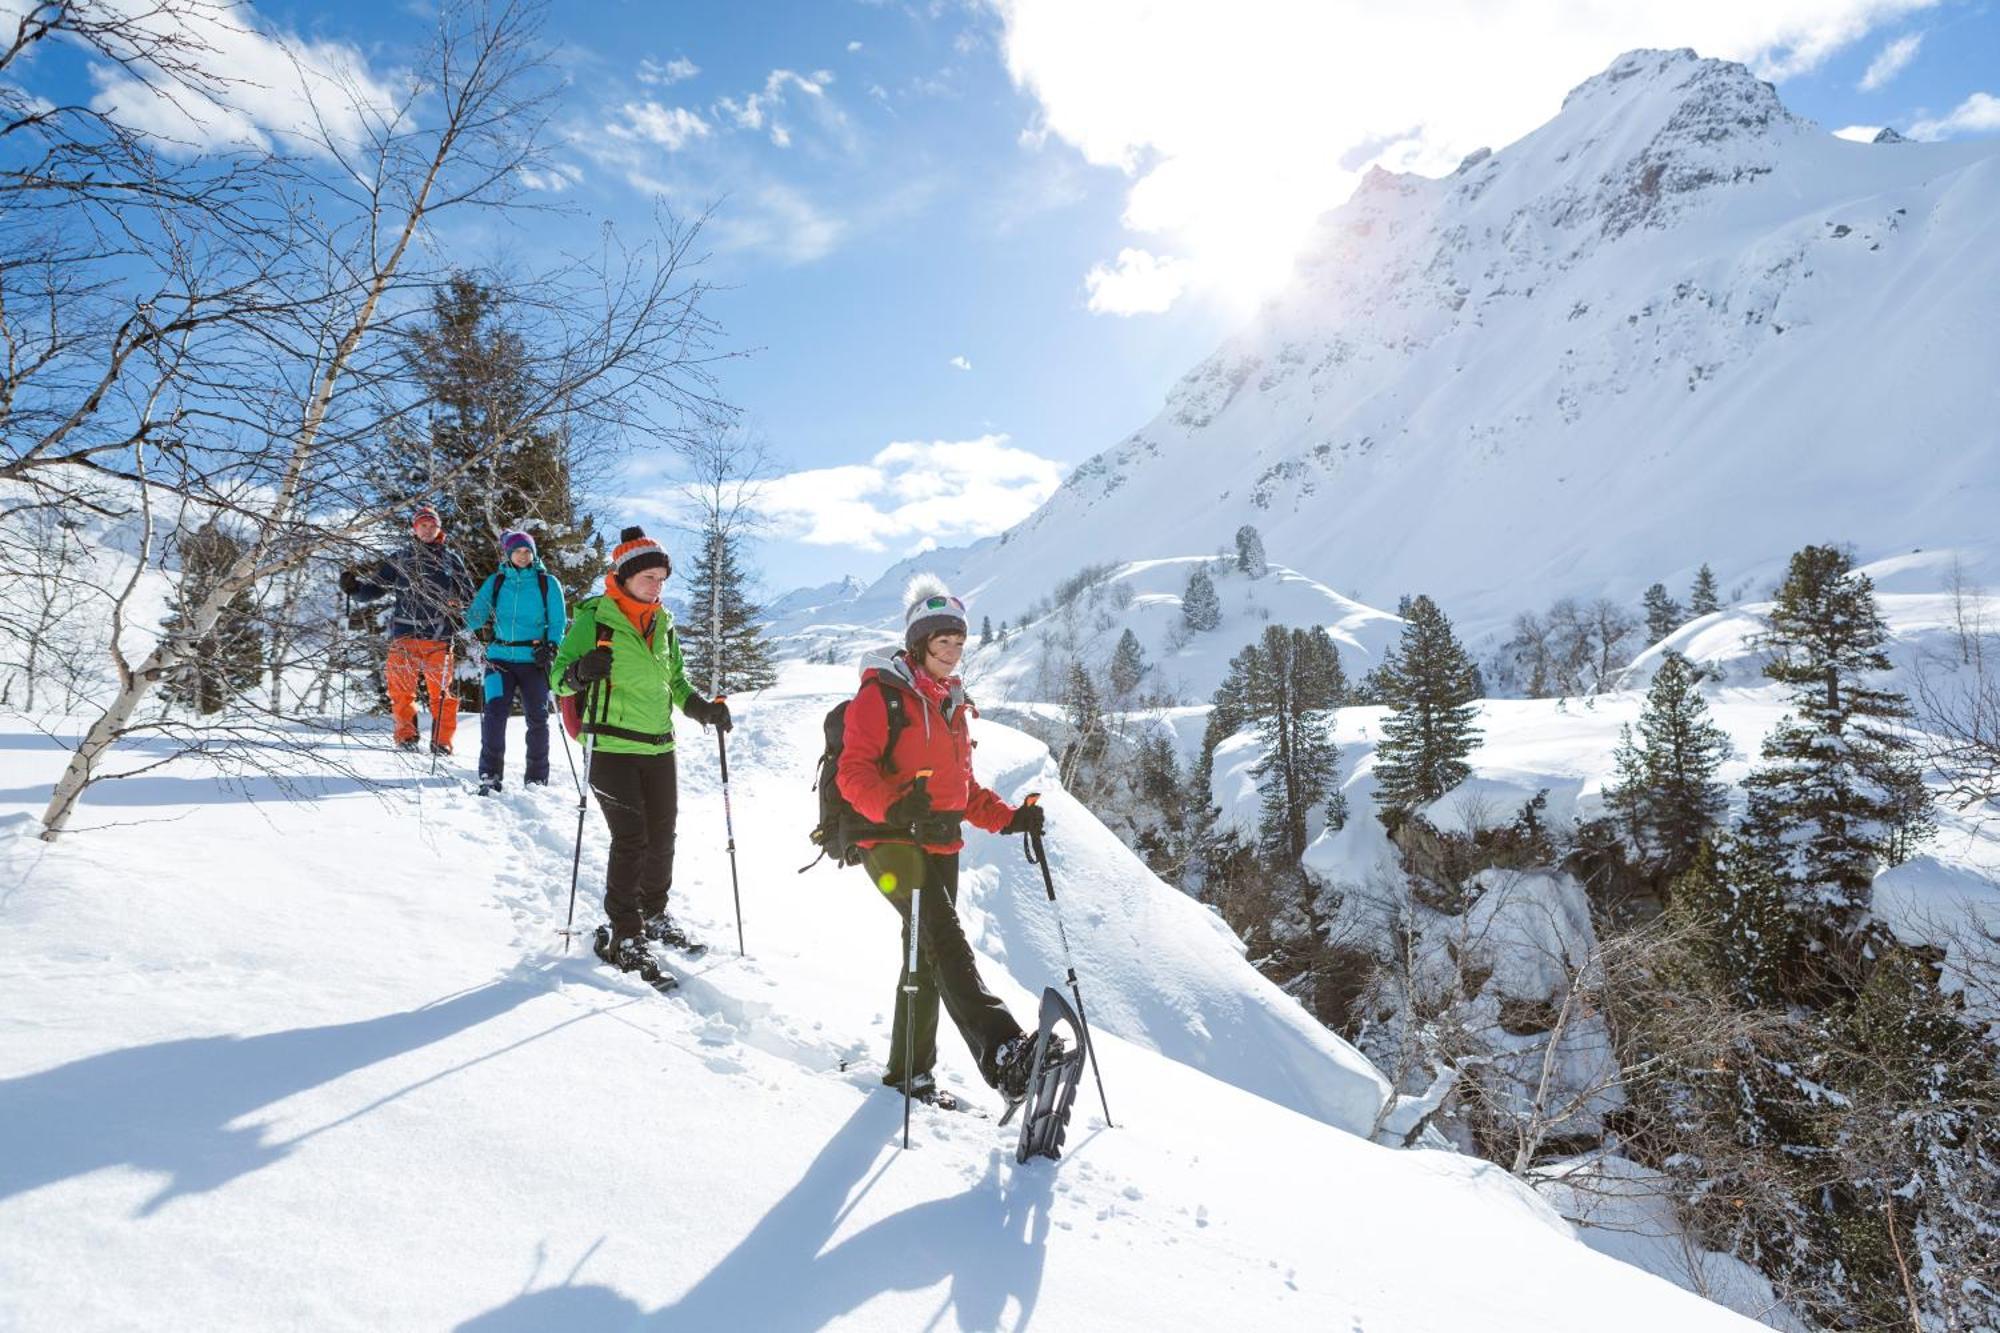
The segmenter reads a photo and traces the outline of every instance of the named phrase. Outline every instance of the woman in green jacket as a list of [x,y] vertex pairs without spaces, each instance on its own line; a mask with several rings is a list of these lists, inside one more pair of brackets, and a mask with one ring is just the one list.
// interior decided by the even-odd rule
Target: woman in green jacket
[[672,879],[677,800],[672,709],[726,732],[733,726],[726,703],[699,697],[687,680],[671,612],[660,605],[661,590],[672,569],[665,551],[637,527],[623,529],[602,594],[580,601],[550,670],[559,695],[582,694],[583,731],[593,748],[589,781],[612,836],[604,900],[608,923],[598,929],[594,948],[607,961],[625,971],[638,971],[648,962],[647,945],[656,942],[696,954],[705,949],[682,931],[666,911]]

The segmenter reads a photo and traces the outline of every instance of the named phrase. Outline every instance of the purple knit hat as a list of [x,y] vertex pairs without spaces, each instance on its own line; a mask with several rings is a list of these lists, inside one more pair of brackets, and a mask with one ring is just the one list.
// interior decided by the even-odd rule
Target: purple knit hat
[[516,548],[525,547],[532,553],[537,553],[536,543],[529,533],[520,530],[508,531],[501,539],[500,546],[503,557],[509,557]]

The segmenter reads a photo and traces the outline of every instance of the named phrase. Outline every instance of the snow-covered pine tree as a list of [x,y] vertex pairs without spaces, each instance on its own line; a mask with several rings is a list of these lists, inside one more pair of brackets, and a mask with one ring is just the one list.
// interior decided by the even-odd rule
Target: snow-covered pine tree
[[1253,525],[1245,524],[1236,532],[1236,569],[1252,579],[1260,579],[1268,573],[1268,565],[1261,536]]
[[1273,625],[1266,628],[1256,660],[1259,669],[1247,679],[1247,702],[1263,756],[1252,771],[1262,795],[1260,850],[1271,862],[1294,863],[1306,849],[1310,813],[1325,804],[1333,791],[1338,769],[1338,750],[1329,733],[1333,709],[1340,699],[1333,685],[1339,674],[1338,654],[1322,629],[1302,630]]
[[1063,696],[1066,716],[1080,743],[1093,744],[1101,751],[1105,722],[1102,700],[1091,673],[1080,661],[1072,661],[1068,668]]
[[[676,621],[688,678],[697,688],[712,694],[732,694],[766,688],[776,682],[776,670],[759,622],[761,608],[748,601],[735,533],[718,533],[712,527],[701,541],[687,597],[687,621]],[[712,651],[717,625],[720,629],[719,650]]]
[[[194,643],[162,685],[167,701],[206,716],[221,711],[231,700],[260,683],[264,664],[263,638],[258,621],[258,606],[247,590],[227,603],[210,634]],[[163,635],[174,635],[188,620],[189,609],[202,603],[239,557],[241,544],[212,519],[182,539],[180,547],[181,574],[173,609],[162,623]]]
[[1722,606],[1714,574],[1705,562],[1700,566],[1691,589],[1687,612],[1688,618],[1697,618],[1719,611]]
[[989,614],[982,617],[979,646],[984,647],[990,645],[993,639],[993,627]]
[[1643,596],[1642,603],[1645,614],[1646,631],[1650,642],[1659,643],[1683,623],[1681,606],[1670,597],[1662,582],[1648,586]]
[[430,398],[429,417],[415,438],[392,437],[384,449],[387,459],[374,488],[381,501],[399,506],[386,517],[397,541],[405,536],[407,498],[415,496],[438,507],[450,542],[477,576],[498,564],[498,539],[517,526],[536,536],[538,556],[572,595],[588,587],[606,564],[601,541],[594,542],[591,516],[577,514],[571,483],[571,443],[557,422],[528,416],[535,397],[531,352],[519,334],[507,326],[499,294],[469,275],[459,272],[433,294],[430,321],[410,334],[403,353],[410,373]]
[[1128,627],[1121,634],[1110,662],[1107,673],[1112,698],[1122,704],[1131,698],[1148,670],[1143,649],[1135,633]]
[[1478,745],[1476,673],[1471,659],[1454,635],[1449,621],[1428,596],[1411,598],[1400,643],[1374,675],[1382,701],[1392,710],[1384,719],[1376,755],[1377,801],[1385,815],[1408,810],[1442,796],[1470,774],[1465,759]]
[[1675,877],[1688,868],[1710,830],[1720,822],[1727,805],[1726,790],[1713,776],[1732,750],[1726,733],[1710,721],[1706,703],[1698,690],[1699,674],[1684,656],[1669,650],[1655,676],[1638,724],[1641,740],[1635,744],[1630,728],[1621,728],[1621,742],[1616,753],[1619,781],[1607,794],[1607,803],[1623,818],[1632,837],[1658,874]]
[[1204,566],[1197,566],[1189,578],[1183,595],[1182,608],[1183,622],[1190,631],[1207,632],[1219,627],[1221,620],[1220,601],[1212,580]]
[[1797,888],[1795,907],[1847,937],[1860,928],[1868,915],[1872,880],[1878,868],[1928,834],[1929,806],[1912,744],[1893,728],[1912,714],[1905,696],[1869,683],[1891,664],[1883,648],[1888,636],[1867,577],[1853,570],[1848,554],[1831,546],[1808,546],[1794,555],[1772,610],[1764,645],[1771,655],[1764,673],[1789,688],[1792,711],[1764,740],[1761,765],[1746,782],[1751,800],[1746,834],[1766,845]]

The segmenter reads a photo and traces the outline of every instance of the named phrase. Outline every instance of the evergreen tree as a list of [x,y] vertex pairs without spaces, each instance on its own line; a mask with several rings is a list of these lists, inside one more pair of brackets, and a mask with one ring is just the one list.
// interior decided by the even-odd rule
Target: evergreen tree
[[[776,670],[759,621],[761,608],[749,602],[739,561],[737,535],[710,530],[701,543],[687,597],[688,619],[676,622],[688,680],[707,694],[732,694],[766,688],[776,682]],[[712,649],[718,622],[721,642]]]
[[1688,618],[1697,618],[1719,611],[1722,607],[1714,575],[1709,566],[1705,563],[1700,566],[1691,589],[1690,600],[1687,610]]
[[1689,930],[1704,981],[1731,996],[1737,1004],[1750,1008],[1781,1003],[1788,988],[1786,979],[1799,951],[1793,918],[1787,909],[1787,888],[1775,865],[1753,844],[1735,835],[1725,837],[1700,844],[1670,894],[1668,913],[1675,923]]
[[1674,876],[1686,869],[1711,828],[1719,822],[1726,807],[1726,789],[1713,778],[1731,748],[1726,734],[1709,720],[1708,709],[1698,689],[1699,675],[1686,658],[1670,650],[1656,673],[1638,724],[1642,741],[1635,745],[1629,728],[1621,728],[1621,743],[1616,753],[1619,781],[1607,795],[1608,804],[1624,818],[1635,841],[1665,875]]
[[518,527],[535,535],[538,553],[553,576],[574,592],[587,589],[607,563],[601,541],[594,538],[590,516],[577,514],[570,479],[569,441],[554,421],[529,419],[533,370],[531,354],[521,337],[506,327],[497,295],[472,277],[461,272],[434,293],[430,321],[410,333],[403,354],[411,373],[429,397],[427,416],[416,435],[392,438],[375,489],[381,501],[397,503],[390,524],[401,534],[410,500],[429,502],[439,510],[448,538],[475,572],[498,562],[498,538]]
[[[1247,709],[1256,729],[1263,757],[1252,771],[1262,795],[1261,850],[1272,861],[1292,862],[1305,852],[1309,815],[1332,795],[1338,767],[1338,750],[1328,734],[1338,695],[1332,692],[1326,656],[1332,644],[1320,629],[1301,630],[1267,626],[1247,681]],[[1337,651],[1333,653],[1333,672],[1338,673]]]
[[[228,602],[208,636],[197,641],[162,687],[168,702],[204,715],[219,712],[231,700],[260,683],[264,666],[263,638],[258,621],[258,606],[247,590]],[[241,544],[212,520],[182,539],[180,551],[181,574],[173,607],[162,623],[163,634],[171,635],[190,622],[195,611],[240,556]]]
[[1239,528],[1235,538],[1237,554],[1236,568],[1253,579],[1262,578],[1269,571],[1261,536],[1254,526],[1246,524]]
[[1447,618],[1428,597],[1419,595],[1409,601],[1401,642],[1373,676],[1382,700],[1391,710],[1382,722],[1382,738],[1376,750],[1377,801],[1385,813],[1406,811],[1443,796],[1471,772],[1464,759],[1477,747],[1479,733],[1475,725],[1476,672],[1469,656],[1456,639]]
[[1072,660],[1067,669],[1062,700],[1068,721],[1075,735],[1062,757],[1061,766],[1067,786],[1081,763],[1095,763],[1103,758],[1106,749],[1107,731],[1102,701],[1091,673],[1080,661]]
[[993,639],[993,626],[989,615],[982,617],[979,643],[981,647],[989,646]]
[[1911,743],[1890,728],[1912,713],[1902,694],[1872,686],[1869,678],[1891,666],[1883,647],[1888,637],[1868,577],[1853,571],[1849,557],[1837,548],[1811,545],[1795,554],[1772,610],[1764,645],[1771,654],[1765,675],[1789,688],[1792,709],[1763,743],[1763,765],[1749,778],[1750,810],[1747,831],[1764,843],[1799,889],[1797,906],[1816,915],[1823,906],[1829,923],[1842,935],[1852,935],[1867,915],[1872,878],[1879,867],[1928,833],[1929,806]]
[[1122,632],[1115,649],[1107,672],[1113,698],[1122,701],[1129,699],[1143,679],[1148,669],[1143,650],[1135,633],[1128,627]]
[[1183,621],[1188,629],[1198,632],[1209,632],[1219,627],[1221,619],[1221,607],[1219,597],[1205,566],[1198,566],[1190,576],[1183,596],[1182,609]]
[[1681,608],[1668,594],[1663,584],[1656,582],[1645,591],[1643,598],[1643,607],[1645,614],[1646,630],[1650,641],[1656,643],[1664,639],[1683,623]]

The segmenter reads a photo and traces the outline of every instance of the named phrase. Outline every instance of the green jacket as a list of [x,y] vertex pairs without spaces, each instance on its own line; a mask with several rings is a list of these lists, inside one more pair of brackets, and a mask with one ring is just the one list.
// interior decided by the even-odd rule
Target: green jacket
[[606,753],[658,755],[674,749],[672,709],[684,705],[696,693],[687,679],[671,612],[662,606],[657,613],[649,646],[617,605],[601,594],[580,601],[551,667],[550,676],[560,696],[578,692],[563,680],[570,665],[595,647],[600,623],[610,628],[612,660],[608,711],[599,715],[604,729],[596,732],[595,747]]

